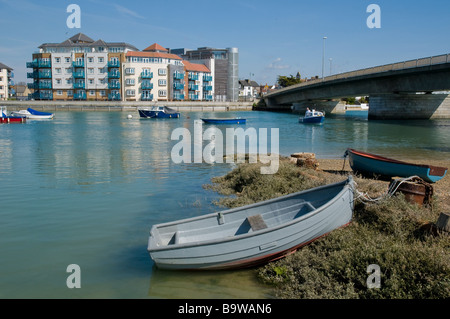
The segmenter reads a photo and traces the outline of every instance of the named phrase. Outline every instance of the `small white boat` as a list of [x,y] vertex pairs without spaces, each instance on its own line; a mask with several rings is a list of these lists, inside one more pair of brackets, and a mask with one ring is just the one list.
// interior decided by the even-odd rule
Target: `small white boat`
[[29,108],[26,110],[15,111],[11,112],[11,116],[18,117],[24,117],[28,119],[52,119],[54,115],[52,114],[54,113],[43,112],[37,111],[31,108]]
[[345,181],[319,187],[246,206],[192,218],[152,226],[149,239],[148,250],[157,267],[164,269],[228,269],[250,267],[281,258],[316,239],[351,222],[353,211],[353,180],[351,176]]
[[319,124],[323,122],[325,117],[324,113],[322,112],[317,111],[313,109],[312,111],[308,109],[305,114],[305,116],[300,118],[299,121],[301,123],[308,123]]

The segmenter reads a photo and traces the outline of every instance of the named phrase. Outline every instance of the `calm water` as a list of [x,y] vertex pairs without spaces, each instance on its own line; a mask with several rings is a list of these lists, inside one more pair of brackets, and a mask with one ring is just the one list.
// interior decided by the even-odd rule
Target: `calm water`
[[[239,116],[247,118],[246,128],[279,128],[280,154],[285,155],[295,152],[313,152],[323,158],[341,158],[347,147],[400,157],[421,159],[424,154],[432,159],[448,158],[450,154],[450,120],[390,122],[369,122],[363,117],[329,116],[324,125],[316,126],[299,124],[297,115],[259,112],[215,113],[182,113],[181,119],[165,120],[140,120],[135,113],[132,119],[127,119],[127,113],[115,112],[57,112],[53,120],[0,125],[0,270],[0,298],[271,298],[271,290],[257,283],[253,271],[209,272],[189,273],[156,270],[146,250],[149,230],[153,224],[209,213],[218,209],[210,202],[218,196],[202,188],[212,177],[222,175],[233,168],[233,164],[173,164],[170,155],[172,148],[178,141],[170,141],[170,135],[175,128],[184,127],[193,130],[193,121],[202,117]],[[68,289],[66,267],[75,263],[81,267],[81,289]]]

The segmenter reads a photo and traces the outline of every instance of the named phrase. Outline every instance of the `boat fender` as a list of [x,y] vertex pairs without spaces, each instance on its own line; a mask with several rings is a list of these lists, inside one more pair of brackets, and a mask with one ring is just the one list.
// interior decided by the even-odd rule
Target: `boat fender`
[[225,222],[223,213],[219,212],[218,215],[218,221],[219,225],[223,225]]

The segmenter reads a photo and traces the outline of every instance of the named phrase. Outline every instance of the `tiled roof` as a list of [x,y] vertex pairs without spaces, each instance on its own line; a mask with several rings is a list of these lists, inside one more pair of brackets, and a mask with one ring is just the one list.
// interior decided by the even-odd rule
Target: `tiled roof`
[[75,43],[81,42],[86,43],[93,43],[94,41],[94,40],[82,33],[79,33],[70,38],[71,41]]
[[156,52],[148,52],[134,51],[130,51],[125,55],[128,57],[151,57],[164,58],[178,60],[183,60],[178,55],[166,53]]
[[111,47],[127,47],[133,50],[138,50],[137,48],[130,44],[123,42],[106,42],[100,39],[95,41],[83,34],[80,33],[60,43],[45,43],[38,47],[40,48],[53,47],[94,47],[98,46]]
[[168,50],[160,45],[156,43],[153,44],[142,51],[148,52],[151,51],[155,52],[157,51],[168,52]]
[[205,65],[203,64],[199,64],[188,62],[190,61],[183,60],[183,64],[184,64],[187,71],[188,71],[200,72],[211,73],[210,69]]

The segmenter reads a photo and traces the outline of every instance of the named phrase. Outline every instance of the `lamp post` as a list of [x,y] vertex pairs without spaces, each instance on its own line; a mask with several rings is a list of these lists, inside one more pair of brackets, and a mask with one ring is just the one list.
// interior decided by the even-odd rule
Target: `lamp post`
[[327,38],[328,37],[323,37],[323,49],[322,64],[322,82],[324,79],[324,66],[325,50],[325,41]]
[[330,77],[332,74],[332,58],[329,58],[330,64]]

